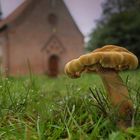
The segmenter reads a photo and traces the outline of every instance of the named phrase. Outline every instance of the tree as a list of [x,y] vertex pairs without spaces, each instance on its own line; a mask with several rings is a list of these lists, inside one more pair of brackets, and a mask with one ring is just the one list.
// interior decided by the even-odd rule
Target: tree
[[116,13],[120,13],[125,11],[129,11],[135,9],[140,9],[140,1],[138,0],[105,0],[105,1],[102,5],[103,13],[101,21],[105,20],[105,21],[109,19],[112,15]]
[[[116,10],[118,6],[112,4],[115,4],[113,3],[109,3],[108,7],[111,7],[110,10],[110,12],[106,13],[103,14],[106,21],[104,22],[100,22],[99,20],[99,23],[95,30],[91,33],[90,38],[90,40],[87,45],[87,49],[91,51],[92,50],[96,48],[101,47],[107,44],[112,44],[121,46],[125,47],[134,53],[140,58],[140,22],[139,5],[135,6],[135,9],[133,6],[137,3],[131,4],[133,3],[122,4],[121,6],[123,10],[119,10],[118,8],[118,11],[113,13],[113,6],[116,6]],[[124,3],[125,2],[134,1],[136,0],[115,0],[114,1],[120,1]],[[109,2],[113,0],[106,0]],[[103,11],[104,13],[105,7],[102,8],[104,8]],[[129,6],[129,10],[128,8]]]

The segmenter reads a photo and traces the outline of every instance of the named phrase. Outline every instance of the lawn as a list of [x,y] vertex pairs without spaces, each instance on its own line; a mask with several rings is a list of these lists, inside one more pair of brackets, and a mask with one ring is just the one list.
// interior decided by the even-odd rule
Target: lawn
[[[103,111],[100,110],[96,101],[94,97],[93,98],[93,93],[98,93],[102,101],[102,94],[104,98],[106,98],[106,94],[101,81],[98,75],[88,74],[83,74],[81,78],[77,79],[71,79],[63,74],[57,78],[50,78],[46,76],[37,76],[13,77],[5,78],[1,76],[0,81],[0,139],[5,140],[54,140],[58,139],[73,140],[140,140],[140,106],[139,108],[140,100],[140,70],[129,72],[124,72],[120,74],[123,80],[128,86],[129,92],[134,103],[135,113],[132,122],[133,126],[124,131],[119,129],[115,124],[116,117],[113,109],[109,110],[105,107]],[[92,92],[88,89],[91,88]]]

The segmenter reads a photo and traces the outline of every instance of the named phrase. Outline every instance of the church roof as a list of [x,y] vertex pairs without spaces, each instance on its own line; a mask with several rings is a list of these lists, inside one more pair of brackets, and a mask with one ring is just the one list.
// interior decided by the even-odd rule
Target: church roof
[[[25,0],[22,4],[13,11],[9,16],[4,19],[0,20],[0,32],[2,28],[3,29],[4,28],[5,30],[5,25],[6,25],[14,20],[19,16],[20,16],[20,13],[21,15],[32,1],[33,3],[33,0]],[[81,35],[83,37],[84,36],[80,30],[78,26],[72,16],[70,12],[65,3],[65,2],[62,3],[65,5],[66,9],[74,24],[78,31]]]

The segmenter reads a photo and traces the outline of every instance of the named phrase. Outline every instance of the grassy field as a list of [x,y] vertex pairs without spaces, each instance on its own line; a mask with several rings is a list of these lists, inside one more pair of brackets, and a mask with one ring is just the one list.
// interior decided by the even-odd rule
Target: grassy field
[[135,109],[136,109],[132,124],[134,127],[129,128],[125,131],[120,130],[115,124],[115,116],[112,111],[108,110],[105,106],[106,115],[99,110],[95,100],[89,88],[95,93],[106,95],[106,94],[101,81],[98,75],[89,74],[85,74],[79,79],[71,79],[64,75],[60,76],[57,78],[49,78],[45,76],[31,76],[16,78],[11,77],[7,78],[1,77],[0,80],[0,139],[3,140],[58,140],[56,139],[64,140],[62,139],[69,140],[140,140],[140,85],[140,70],[136,70],[138,71],[120,73],[123,80],[128,86],[129,91],[133,100]]

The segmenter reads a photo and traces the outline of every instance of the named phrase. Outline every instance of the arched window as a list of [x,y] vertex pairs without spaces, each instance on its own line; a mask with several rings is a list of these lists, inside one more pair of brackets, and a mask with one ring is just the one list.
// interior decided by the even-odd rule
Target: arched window
[[56,14],[52,13],[51,12],[48,16],[48,21],[50,25],[55,26],[56,26],[58,22],[58,18]]

